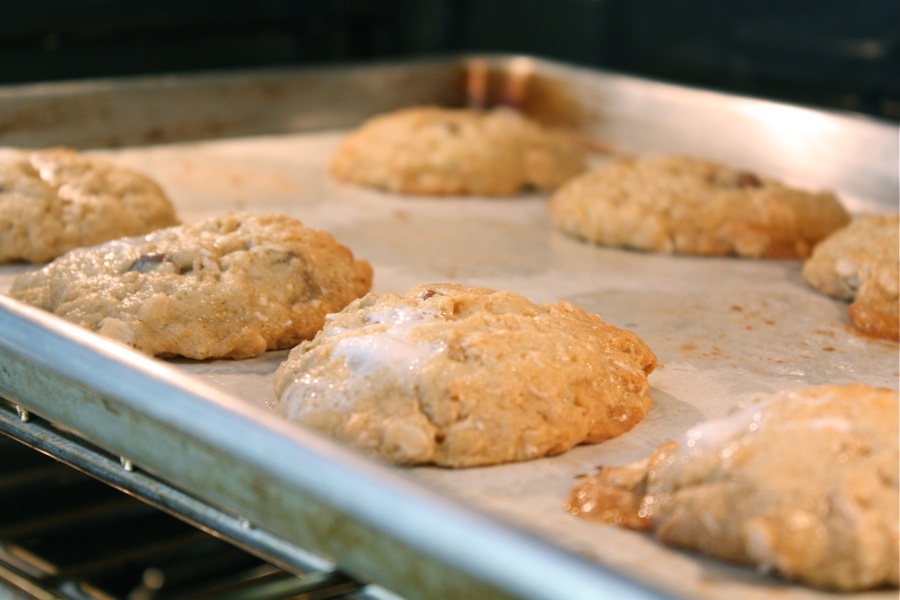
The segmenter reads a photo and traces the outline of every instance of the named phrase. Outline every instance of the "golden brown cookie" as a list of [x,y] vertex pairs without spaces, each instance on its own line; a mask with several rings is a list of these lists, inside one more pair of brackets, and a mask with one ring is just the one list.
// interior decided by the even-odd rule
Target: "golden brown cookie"
[[116,240],[92,247],[73,250],[36,271],[18,276],[14,281],[9,295],[152,355],[195,358],[250,358],[268,350],[289,348],[317,334],[327,314],[339,310],[371,289],[372,271],[368,262],[354,259],[352,252],[326,232],[309,228],[295,219],[282,215],[227,214],[194,224],[163,229],[147,235]]
[[735,255],[744,257],[789,258],[807,257],[816,243],[849,221],[849,214],[832,193],[812,193],[788,187],[770,178],[707,161],[681,156],[652,156],[621,159],[573,179],[560,188],[551,199],[550,208],[556,226],[570,235],[602,245],[665,253],[704,255]]
[[577,143],[564,133],[544,127],[515,111],[505,108],[488,110],[417,107],[376,116],[347,136],[331,160],[330,171],[337,178],[366,186],[403,194],[509,196],[530,188],[541,190],[553,189],[585,168],[585,159]]
[[20,261],[36,263],[46,262],[74,248],[94,245],[123,236],[137,235],[177,224],[174,208],[161,187],[147,176],[65,148],[55,148],[41,151],[4,153],[0,159],[0,263]]
[[803,268],[803,277],[809,284],[828,296],[852,302],[849,311],[851,323],[859,330],[871,336],[900,341],[900,214],[887,215],[872,215],[859,217],[818,244]]
[[663,444],[655,454],[637,464],[604,469],[573,487],[565,509],[585,518],[651,532],[664,543],[693,550],[725,560],[748,564],[813,587],[847,591],[898,585],[898,459],[898,392],[854,383],[842,386],[829,385],[776,394],[748,404],[728,417],[702,423],[689,430],[681,441]]
[[599,442],[623,434],[644,418],[652,403],[647,376],[656,366],[656,357],[635,334],[617,328],[567,302],[537,304],[514,292],[447,284],[415,286],[405,294],[367,295],[333,316],[315,338],[296,347],[275,374],[276,409],[287,418],[327,434],[385,460],[404,465],[427,464],[461,467],[527,460],[563,452],[578,444]]

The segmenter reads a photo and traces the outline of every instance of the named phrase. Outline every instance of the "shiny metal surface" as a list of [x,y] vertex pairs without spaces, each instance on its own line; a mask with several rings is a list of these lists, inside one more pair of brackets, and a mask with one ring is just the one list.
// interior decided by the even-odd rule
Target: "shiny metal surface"
[[484,100],[487,104],[510,102],[543,121],[571,127],[630,152],[677,152],[707,157],[835,189],[854,199],[897,206],[899,181],[898,124],[856,114],[824,111],[674,85],[527,57],[489,55],[350,65],[334,68],[282,69],[228,73],[96,80],[0,87],[0,146],[69,145],[84,148],[105,148],[317,130],[355,125],[368,116],[398,107],[422,104],[461,105],[471,99],[471,74],[477,70],[486,73]]
[[4,297],[0,299],[0,394],[28,412],[67,427],[109,451],[244,521],[247,528],[256,528],[300,548],[311,547],[333,559],[347,574],[411,598],[460,597],[586,598],[606,596],[644,598],[662,597],[657,592],[419,487],[394,472],[355,455],[340,446],[299,429],[187,377],[166,365]]
[[63,145],[85,148],[114,147],[300,131],[326,127],[343,127],[379,110],[389,110],[408,102],[461,103],[462,63],[423,61],[373,67],[362,65],[318,69],[288,70],[279,69],[238,72],[104,79],[0,87],[0,145],[33,147]]
[[131,461],[110,456],[77,437],[55,428],[49,423],[18,408],[11,412],[6,404],[0,404],[0,431],[36,450],[46,453],[71,466],[118,489],[141,498],[149,505],[161,510],[175,512],[180,518],[203,530],[216,532],[241,548],[261,555],[268,561],[296,573],[318,572],[328,574],[336,571],[333,562],[294,546],[257,528],[249,527],[247,522],[239,517],[217,510],[211,506],[135,468]]
[[23,422],[10,405],[0,401],[0,437],[0,580],[13,584],[25,597],[82,600],[145,600],[185,598],[253,598],[257,600],[280,600],[305,594],[311,598],[358,598],[371,595],[370,589],[334,571],[332,565],[299,557],[292,570],[283,570],[241,548],[276,556],[282,555],[270,543],[244,528],[229,528],[230,516],[218,514],[195,500],[146,474],[125,469],[117,459],[36,417]]
[[[405,597],[648,598],[665,596],[645,580],[638,582],[405,476],[404,472],[369,461],[324,438],[286,424],[273,415],[164,362],[148,358],[41,312],[0,296],[0,394],[28,412],[76,433],[150,478],[143,493],[153,495],[153,479],[165,482],[201,503],[189,509],[261,547],[286,565],[323,561],[360,580],[377,583]],[[675,151],[714,158],[836,189],[854,210],[893,210],[898,206],[897,127],[852,115],[826,113],[635,79],[521,57],[488,57],[489,103],[507,99],[511,61],[528,72],[528,92],[517,100],[523,110],[544,120],[577,128],[580,133],[622,153]],[[62,143],[91,148],[180,142],[345,127],[389,107],[422,103],[458,104],[465,101],[465,75],[472,58],[459,58],[335,69],[25,86],[0,90],[0,144],[36,146]],[[578,287],[572,277],[570,293],[614,313],[621,296],[621,315],[629,320],[641,290],[623,278],[617,295]],[[553,269],[589,264],[595,253],[584,247],[551,239],[535,250],[554,259]],[[528,255],[504,258],[521,272],[495,274],[495,280],[546,285]],[[538,221],[531,213],[542,208],[532,202],[503,233],[500,239],[521,243],[516,236]],[[451,219],[434,205],[420,214],[421,222],[444,230]],[[644,309],[658,305],[659,332],[673,332],[672,311],[648,296]],[[794,293],[792,274],[787,268],[775,272],[778,298]],[[658,346],[687,363],[679,336],[660,336]],[[631,274],[644,270],[643,256],[615,255]],[[310,213],[340,227],[345,223],[323,208],[310,204]],[[765,264],[743,264],[750,277],[771,275]],[[655,289],[661,298],[677,297],[679,281]],[[476,204],[462,211],[473,218],[494,215]],[[701,281],[695,261],[686,261],[687,281]],[[732,265],[712,261],[719,268],[741,275]],[[359,236],[376,251],[379,238]],[[434,262],[460,274],[457,264]],[[468,278],[482,280],[484,272],[474,269]],[[838,331],[846,348],[856,342]],[[660,257],[656,262],[669,267],[675,262]],[[17,435],[29,435],[26,421]],[[685,294],[689,306],[699,298]],[[396,269],[398,283],[407,275]]]

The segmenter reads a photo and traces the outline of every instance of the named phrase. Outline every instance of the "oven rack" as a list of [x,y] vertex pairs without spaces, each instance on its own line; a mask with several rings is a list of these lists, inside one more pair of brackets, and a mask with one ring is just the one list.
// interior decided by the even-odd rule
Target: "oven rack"
[[150,600],[161,598],[217,598],[271,600],[286,598],[343,598],[349,600],[396,600],[400,597],[376,585],[366,585],[341,573],[333,562],[247,525],[245,520],[215,508],[117,458],[81,438],[0,398],[0,485],[4,518],[0,519],[0,579],[36,598],[111,599]]

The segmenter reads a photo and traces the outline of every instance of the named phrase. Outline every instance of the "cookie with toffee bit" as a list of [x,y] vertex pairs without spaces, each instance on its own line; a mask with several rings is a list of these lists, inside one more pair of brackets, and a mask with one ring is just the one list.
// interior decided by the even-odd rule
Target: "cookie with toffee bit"
[[432,464],[447,467],[465,467],[527,460],[561,453],[579,444],[601,442],[625,433],[642,420],[652,404],[647,376],[656,366],[655,354],[633,333],[617,328],[569,303],[537,304],[514,292],[448,284],[416,286],[403,295],[367,295],[331,317],[321,332],[311,341],[301,343],[275,373],[276,409],[290,420],[321,431],[381,459],[403,465]]
[[812,286],[828,296],[852,302],[849,309],[850,320],[854,327],[870,336],[900,341],[900,214],[861,216],[817,245],[809,259],[804,263],[803,277]]
[[849,221],[849,214],[834,195],[826,192],[814,193],[791,188],[773,179],[716,163],[683,156],[651,156],[622,159],[575,178],[559,189],[551,199],[550,208],[556,226],[570,235],[602,245],[665,253],[720,256],[725,255],[758,258],[804,258],[816,243]]
[[253,357],[268,350],[289,348],[317,334],[327,314],[339,310],[371,289],[372,271],[368,262],[355,259],[351,251],[326,232],[310,228],[295,219],[282,215],[227,214],[194,224],[163,229],[144,236],[123,238],[93,247],[73,250],[36,271],[18,276],[14,281],[9,295],[149,354],[166,357],[181,356],[196,359]]
[[765,396],[742,407],[725,418],[703,422],[686,432],[681,440],[666,443],[647,459],[630,465],[606,468],[575,485],[564,508],[582,518],[654,533],[661,542],[736,563],[745,564],[812,587],[844,591],[858,591],[898,585],[898,504],[898,392],[860,384],[820,386]]
[[455,195],[510,196],[529,189],[551,190],[585,169],[585,158],[576,141],[562,132],[545,127],[513,110],[505,108],[487,110],[416,107],[376,116],[347,136],[331,160],[330,172],[339,179],[395,193],[438,196]]
[[0,154],[0,263],[19,262],[44,263],[74,248],[90,246],[123,236],[139,235],[178,223],[171,201],[158,184],[147,176],[65,148],[33,151],[6,151]]

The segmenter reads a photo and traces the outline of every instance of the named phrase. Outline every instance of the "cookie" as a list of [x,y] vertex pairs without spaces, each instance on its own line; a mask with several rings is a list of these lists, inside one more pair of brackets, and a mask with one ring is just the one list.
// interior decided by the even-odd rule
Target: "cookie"
[[861,216],[817,245],[803,267],[803,277],[810,285],[826,295],[843,300],[853,301],[849,309],[850,322],[856,328],[869,336],[900,341],[900,260],[900,214]]
[[527,460],[561,453],[578,444],[600,442],[624,433],[642,420],[652,404],[647,376],[656,366],[655,354],[633,333],[617,328],[567,302],[539,305],[516,293],[450,284],[416,286],[404,294],[367,295],[333,316],[315,338],[296,347],[275,373],[276,409],[288,419],[323,432],[383,460],[403,465],[433,464],[445,467],[464,467]]
[[745,405],[728,417],[702,423],[689,430],[681,441],[664,444],[650,458],[632,465],[604,469],[573,487],[565,509],[585,518],[651,532],[665,544],[691,549],[717,558],[749,565],[816,588],[851,591],[898,585],[898,392],[860,384],[820,386],[775,394]]
[[317,334],[328,313],[338,311],[370,289],[373,275],[369,263],[355,259],[351,251],[326,232],[309,228],[297,220],[283,215],[228,214],[194,224],[163,229],[144,236],[123,238],[96,246],[73,250],[36,271],[16,277],[9,295],[149,354],[165,357],[181,356],[194,359],[225,358],[241,359],[256,356],[268,350],[289,348]]
[[806,258],[816,243],[849,221],[849,214],[834,195],[826,192],[812,193],[788,187],[773,179],[712,162],[681,156],[649,156],[622,159],[574,178],[558,190],[551,199],[549,207],[557,228],[570,235],[602,245],[662,253],[719,256],[733,255],[756,258]]
[[543,126],[511,109],[501,108],[488,110],[417,107],[376,116],[345,138],[330,162],[330,172],[338,179],[399,194],[509,196],[528,189],[551,190],[585,169],[585,159],[578,144],[564,133]]
[[74,248],[94,245],[120,237],[144,234],[160,228],[177,225],[178,221],[170,200],[157,183],[144,175],[65,148],[57,148],[30,152],[22,151],[7,152],[0,156],[0,263],[19,262],[44,263]]

